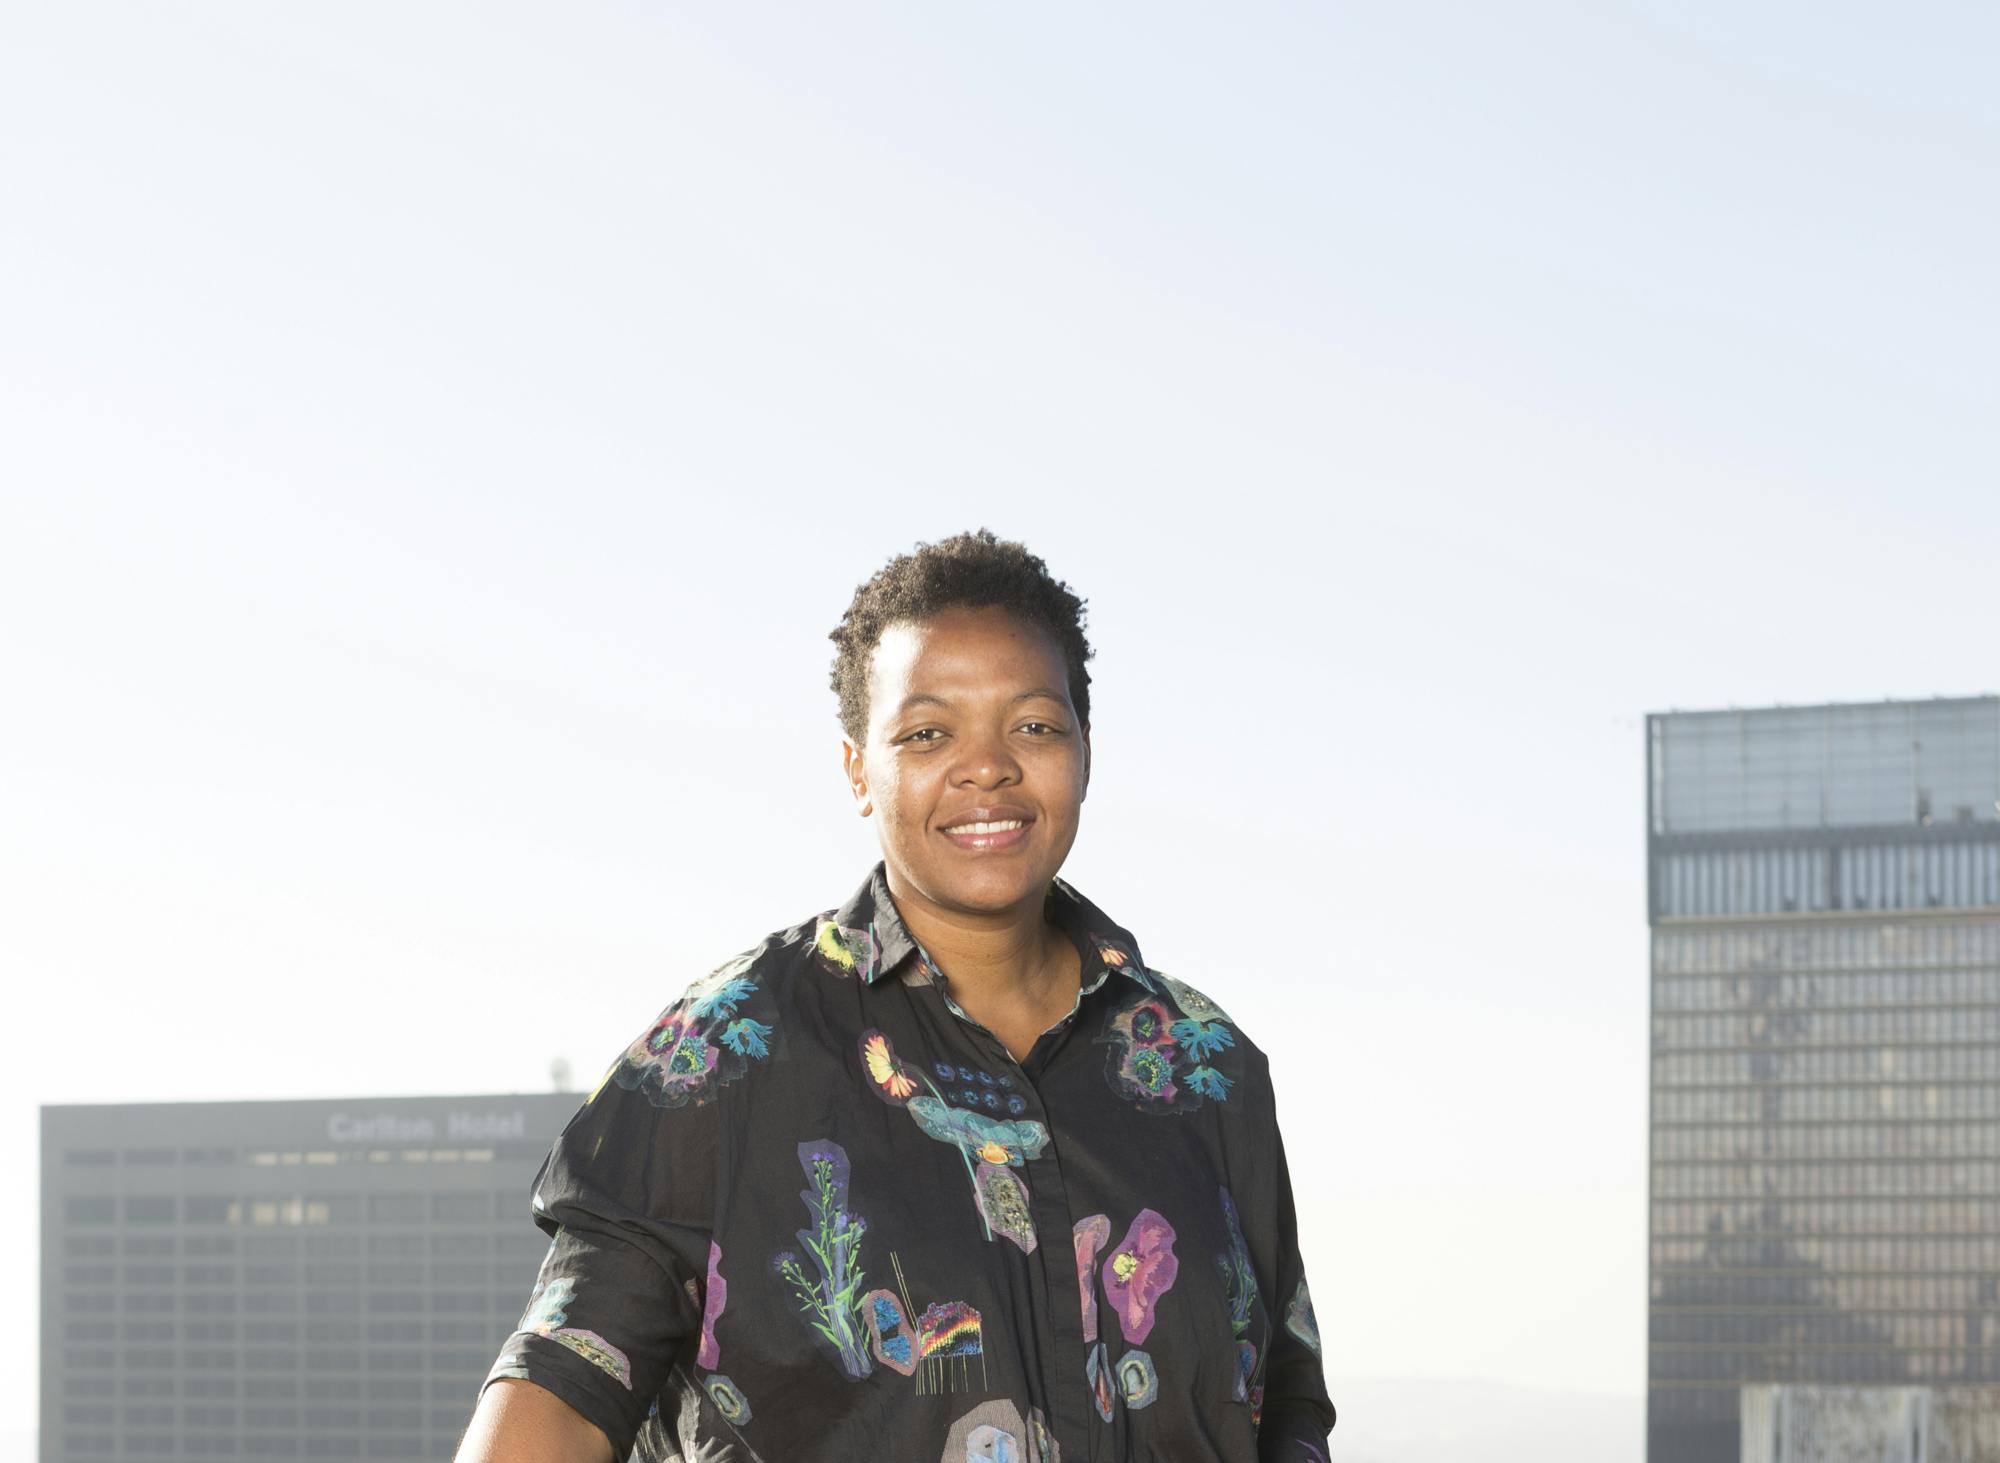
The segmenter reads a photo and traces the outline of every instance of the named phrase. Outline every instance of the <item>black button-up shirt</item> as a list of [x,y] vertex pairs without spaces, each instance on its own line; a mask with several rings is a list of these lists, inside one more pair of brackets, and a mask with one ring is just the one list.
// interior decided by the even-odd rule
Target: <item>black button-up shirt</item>
[[542,1385],[643,1460],[1073,1463],[1131,1460],[1321,1463],[1332,1422],[1265,1057],[1210,998],[1144,964],[1134,938],[1058,879],[1046,908],[1085,958],[1077,1004],[1020,1062],[953,1001],[948,980],[903,927],[880,867],[843,907],[772,935],[693,985],[630,1046],[561,1134],[535,1183],[534,1219],[553,1241],[521,1321],[490,1374]]

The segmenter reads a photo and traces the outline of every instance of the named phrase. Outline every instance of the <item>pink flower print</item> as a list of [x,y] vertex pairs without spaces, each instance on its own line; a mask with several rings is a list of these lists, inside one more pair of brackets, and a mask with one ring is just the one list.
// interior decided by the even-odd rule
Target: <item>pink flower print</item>
[[667,1060],[689,1027],[681,1008],[677,1005],[668,1009],[645,1034],[633,1043],[626,1053],[626,1061],[636,1067],[656,1065]]
[[655,1074],[663,1092],[671,1096],[671,1105],[678,1105],[691,1092],[707,1082],[719,1055],[715,1047],[705,1040],[700,1027],[677,1006],[669,1009],[626,1053],[626,1063],[642,1077],[649,1072]]
[[1077,1222],[1072,1230],[1082,1317],[1083,1339],[1087,1342],[1097,1340],[1098,1314],[1094,1276],[1096,1257],[1110,1237],[1110,1221],[1104,1214],[1095,1214]]
[[719,1271],[721,1252],[719,1245],[712,1241],[710,1246],[703,1322],[696,1364],[705,1370],[714,1371],[720,1366],[719,1346],[715,1334],[715,1325],[725,1309],[727,1297],[727,1283]]
[[1133,1220],[1122,1243],[1113,1250],[1102,1265],[1101,1276],[1107,1304],[1116,1315],[1125,1340],[1135,1345],[1143,1342],[1153,1327],[1157,1303],[1173,1285],[1179,1265],[1173,1250],[1175,1230],[1159,1212],[1143,1208]]
[[1165,1006],[1156,1001],[1146,1001],[1138,1004],[1117,1018],[1114,1026],[1137,1045],[1145,1047],[1163,1046],[1170,1048],[1174,1045],[1172,1018]]
[[690,1032],[679,1039],[661,1066],[662,1086],[668,1089],[697,1087],[705,1082],[715,1067],[718,1055],[717,1049],[697,1034]]

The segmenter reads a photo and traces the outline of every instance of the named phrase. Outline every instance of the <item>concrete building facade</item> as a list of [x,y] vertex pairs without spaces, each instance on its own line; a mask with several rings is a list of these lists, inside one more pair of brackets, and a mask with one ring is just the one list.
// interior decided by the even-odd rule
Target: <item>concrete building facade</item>
[[126,1459],[269,1460],[359,1458],[411,1463],[450,1457],[500,1342],[514,1327],[546,1245],[529,1216],[530,1183],[552,1140],[581,1101],[574,1093],[241,1103],[61,1106],[42,1109],[41,1456],[43,1463],[103,1463]]
[[2000,697],[1966,699],[1653,715],[1647,723],[1651,982],[1648,1456],[1651,1463],[1743,1463],[1744,1411],[1772,1388],[1957,1389],[1954,1396],[1993,1397],[2000,1388]]

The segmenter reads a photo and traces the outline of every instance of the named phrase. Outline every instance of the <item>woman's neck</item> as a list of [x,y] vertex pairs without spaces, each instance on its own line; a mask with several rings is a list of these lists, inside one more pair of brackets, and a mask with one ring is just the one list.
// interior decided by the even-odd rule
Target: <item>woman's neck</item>
[[991,1029],[1019,1060],[1037,1037],[1072,1008],[1081,977],[1081,961],[1069,936],[1046,920],[1043,898],[991,915],[944,909],[904,886],[891,874],[890,889],[905,928],[945,975],[951,997],[968,1016]]

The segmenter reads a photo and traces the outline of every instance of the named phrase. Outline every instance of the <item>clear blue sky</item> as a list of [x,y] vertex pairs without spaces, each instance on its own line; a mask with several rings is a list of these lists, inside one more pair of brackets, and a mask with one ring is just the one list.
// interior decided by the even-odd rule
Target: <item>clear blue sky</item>
[[[104,5],[21,9],[0,58],[0,955],[19,1006],[0,1094],[0,1160],[27,1185],[38,1102],[540,1088],[554,1056],[591,1075],[690,977],[770,928],[838,901],[874,856],[841,786],[824,638],[855,584],[890,552],[979,523],[1026,540],[1092,601],[1097,773],[1070,875],[1172,971],[1218,994],[1274,1058],[1335,1394],[1391,1399],[1343,1419],[1348,1463],[1465,1456],[1407,1401],[1426,1378],[1626,1398],[1633,1460],[1644,1367],[1645,955],[1640,718],[1647,709],[1995,690],[2000,215],[2000,19],[1986,6],[1564,4],[1287,7]],[[0,1402],[32,1411],[34,1329],[12,1331]]]

